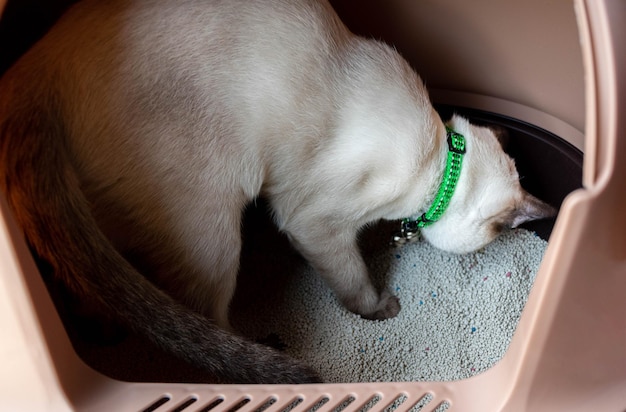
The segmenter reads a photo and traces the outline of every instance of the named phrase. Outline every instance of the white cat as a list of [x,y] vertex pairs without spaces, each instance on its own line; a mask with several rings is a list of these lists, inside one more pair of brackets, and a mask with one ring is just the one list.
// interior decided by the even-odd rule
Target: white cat
[[[168,351],[208,371],[221,382],[311,382],[317,378],[306,366],[260,345],[249,343],[229,331],[228,307],[235,288],[239,262],[242,209],[259,195],[267,198],[277,225],[324,279],[346,308],[366,318],[383,319],[395,316],[401,308],[395,295],[374,289],[355,240],[361,227],[380,219],[399,219],[427,211],[444,177],[448,149],[446,128],[433,108],[421,80],[398,54],[387,45],[350,34],[326,1],[300,0],[123,0],[107,1],[87,0],[77,5],[5,75],[0,84],[0,185],[37,256],[50,264],[56,277],[78,298],[149,338]],[[513,161],[504,154],[493,132],[454,116],[449,126],[466,138],[466,150],[457,186],[442,219],[423,229],[423,236],[436,247],[455,252],[467,252],[484,246],[504,228],[553,214],[553,209],[521,190]]]

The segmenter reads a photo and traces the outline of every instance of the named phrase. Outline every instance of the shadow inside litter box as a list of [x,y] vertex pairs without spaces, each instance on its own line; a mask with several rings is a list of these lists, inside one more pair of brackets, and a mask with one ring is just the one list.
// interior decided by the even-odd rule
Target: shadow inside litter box
[[[296,278],[296,274],[305,271],[310,266],[291,245],[285,235],[279,232],[271,220],[268,208],[265,202],[258,200],[256,205],[249,206],[245,214],[243,235],[244,243],[242,250],[241,263],[237,289],[231,305],[231,320],[235,329],[245,323],[245,318],[258,316],[260,307],[268,307],[267,302],[276,307],[276,312],[284,309],[283,304],[294,298],[286,294],[289,288],[285,286]],[[379,222],[363,229],[359,235],[359,246],[366,264],[369,268],[374,260],[382,270],[370,271],[370,275],[374,285],[379,291],[388,288],[388,269],[392,260],[388,258],[389,244],[391,235],[397,228],[397,222]],[[269,331],[267,336],[249,337],[280,350],[285,349],[284,344],[273,332]],[[294,319],[296,323],[302,320]],[[327,293],[332,293],[329,288]]]
[[[238,285],[230,310],[237,314],[233,320],[234,329],[238,326],[237,317],[258,316],[258,307],[268,300],[280,310],[281,302],[288,302],[291,297],[287,295],[284,285],[292,279],[295,273],[302,271],[308,264],[291,246],[286,236],[279,232],[271,220],[264,201],[257,201],[257,205],[249,206],[244,216],[242,253]],[[201,371],[154,346],[144,338],[131,334],[125,334],[107,343],[94,338],[84,328],[92,329],[93,325],[89,325],[82,319],[71,316],[59,306],[66,329],[77,353],[86,363],[101,373],[115,379],[134,382],[185,382],[212,383],[216,381]],[[390,235],[396,228],[397,222],[383,222],[371,226],[363,231],[360,244],[366,264],[374,261],[383,262],[388,251]],[[249,338],[283,351],[286,347],[278,335],[269,331],[264,335]],[[380,270],[371,275],[374,283],[379,289],[385,287],[387,270]]]

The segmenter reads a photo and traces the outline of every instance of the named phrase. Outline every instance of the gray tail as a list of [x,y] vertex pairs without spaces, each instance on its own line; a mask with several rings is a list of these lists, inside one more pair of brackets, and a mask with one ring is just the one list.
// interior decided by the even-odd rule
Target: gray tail
[[64,128],[57,115],[49,110],[17,108],[6,100],[0,103],[0,116],[11,116],[0,120],[0,188],[4,193],[29,243],[39,257],[51,266],[55,279],[60,281],[76,299],[96,304],[97,310],[119,322],[174,355],[204,370],[219,382],[238,383],[306,383],[319,381],[314,373],[301,363],[269,348],[246,340],[218,328],[213,322],[180,304],[159,289],[133,268],[118,252],[99,229],[79,185],[79,181],[66,148]]

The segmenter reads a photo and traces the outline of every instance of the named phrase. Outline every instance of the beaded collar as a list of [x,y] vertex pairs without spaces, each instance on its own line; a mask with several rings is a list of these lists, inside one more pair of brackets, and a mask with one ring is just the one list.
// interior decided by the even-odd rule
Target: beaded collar
[[393,238],[393,243],[400,245],[409,242],[419,239],[419,229],[430,225],[439,220],[441,216],[447,208],[453,195],[458,182],[461,171],[463,157],[466,151],[466,142],[463,135],[446,126],[448,149],[447,160],[442,182],[431,206],[428,211],[417,217],[412,217],[404,218],[401,223],[401,229]]

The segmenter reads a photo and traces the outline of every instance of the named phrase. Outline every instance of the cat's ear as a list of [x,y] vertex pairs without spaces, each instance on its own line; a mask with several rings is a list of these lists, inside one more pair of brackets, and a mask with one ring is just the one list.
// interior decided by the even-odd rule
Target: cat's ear
[[514,228],[526,222],[530,221],[554,217],[557,213],[557,209],[524,191],[524,195],[522,201],[517,206],[510,217],[511,218],[510,223],[511,227]]
[[499,142],[503,149],[504,150],[506,150],[508,146],[510,140],[510,136],[506,128],[499,126],[493,125],[489,125],[488,127],[493,133]]

